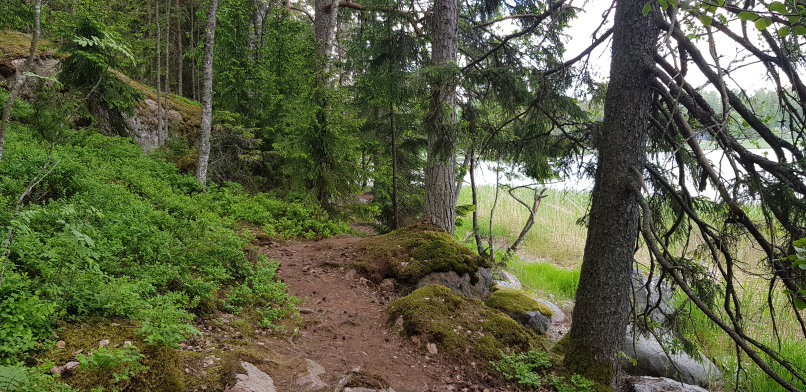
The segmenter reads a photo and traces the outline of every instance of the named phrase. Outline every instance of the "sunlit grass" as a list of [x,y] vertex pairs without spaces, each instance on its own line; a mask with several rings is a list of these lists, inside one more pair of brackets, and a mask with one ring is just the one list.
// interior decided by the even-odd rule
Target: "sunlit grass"
[[[548,190],[537,212],[535,222],[519,251],[522,260],[547,262],[568,269],[577,268],[581,263],[586,235],[586,228],[576,222],[584,215],[589,198],[588,194]],[[528,210],[514,199],[504,190],[500,188],[498,204],[493,215],[493,233],[495,237],[496,250],[504,250],[513,243],[520,233],[529,215]],[[482,186],[478,188],[479,212],[479,224],[485,236],[489,231],[490,212],[495,198],[495,186]],[[462,225],[456,228],[456,235],[473,249],[472,220],[469,213]],[[525,189],[519,189],[514,193],[528,204],[532,203],[534,197],[532,191]],[[469,187],[463,187],[458,204],[471,204],[471,192]]]
[[580,273],[580,269],[568,270],[546,262],[533,262],[514,260],[509,263],[508,270],[514,274],[520,279],[521,283],[536,293],[538,296],[558,301],[570,300],[574,298],[579,281]]

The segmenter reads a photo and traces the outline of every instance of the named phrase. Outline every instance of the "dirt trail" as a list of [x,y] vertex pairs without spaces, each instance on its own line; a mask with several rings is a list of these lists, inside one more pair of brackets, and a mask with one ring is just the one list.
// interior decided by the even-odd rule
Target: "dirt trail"
[[279,274],[291,294],[306,301],[299,305],[303,321],[297,335],[290,340],[266,339],[264,344],[281,358],[264,367],[274,379],[278,391],[302,391],[307,389],[298,384],[300,376],[304,376],[311,360],[325,369],[319,377],[329,386],[328,391],[332,391],[345,374],[356,371],[380,376],[397,392],[456,391],[481,391],[494,392],[515,390],[488,375],[478,371],[472,366],[461,366],[442,357],[419,349],[420,345],[401,337],[384,324],[386,305],[396,298],[395,294],[360,277],[352,270],[344,267],[354,256],[353,249],[360,238],[344,235],[339,235],[322,241],[284,244],[268,244],[258,249],[280,263]]

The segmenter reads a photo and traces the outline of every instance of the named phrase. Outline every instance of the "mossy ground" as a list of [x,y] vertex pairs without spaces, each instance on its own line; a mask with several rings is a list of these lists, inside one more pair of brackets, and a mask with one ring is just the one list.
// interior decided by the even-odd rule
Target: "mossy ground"
[[436,343],[439,351],[458,360],[468,362],[472,358],[483,367],[489,366],[489,361],[500,360],[500,353],[514,351],[524,352],[532,349],[545,349],[546,343],[544,339],[533,332],[525,328],[500,311],[489,308],[479,301],[452,293],[447,287],[436,285],[428,285],[416,290],[410,294],[391,303],[387,309],[387,323],[395,324],[402,319],[402,334],[409,336],[418,336],[421,340],[424,348],[426,343]]
[[112,374],[116,370],[94,372],[76,369],[62,380],[77,390],[89,390],[99,386],[114,387],[122,391],[147,391],[156,390],[169,392],[185,390],[185,374],[183,370],[185,352],[163,347],[149,346],[135,333],[139,327],[138,323],[127,320],[92,319],[81,322],[60,325],[59,339],[65,341],[65,347],[61,349],[54,348],[45,358],[60,365],[73,360],[79,351],[87,355],[99,347],[99,342],[105,339],[110,341],[108,348],[123,347],[125,341],[130,341],[135,346],[141,349],[141,353],[146,357],[139,361],[149,369],[132,376],[130,380],[123,380],[115,383]]
[[[14,59],[27,57],[29,52],[32,38],[31,35],[20,32],[8,30],[0,30],[0,51],[2,59]],[[37,55],[41,56],[46,55],[54,55],[55,51],[49,41],[40,39],[37,44],[38,51]]]
[[[440,272],[455,271],[461,275],[469,272],[473,278],[480,267],[490,267],[489,262],[475,254],[468,248],[455,241],[453,237],[440,228],[425,224],[418,224],[397,230],[384,235],[374,236],[363,240],[356,246],[357,254],[356,261],[354,265],[359,272],[366,274],[371,280],[378,282],[385,278],[395,278],[401,283],[412,284],[432,272]],[[471,278],[471,282],[475,283],[476,279]]]
[[501,310],[522,313],[533,311],[538,311],[548,317],[552,317],[553,313],[548,307],[521,291],[516,289],[497,287],[485,304],[489,307]]

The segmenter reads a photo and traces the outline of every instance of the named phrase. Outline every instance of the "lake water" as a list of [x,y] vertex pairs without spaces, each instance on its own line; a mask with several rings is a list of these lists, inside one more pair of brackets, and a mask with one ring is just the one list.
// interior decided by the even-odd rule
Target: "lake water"
[[[593,188],[593,178],[586,176],[579,172],[572,172],[570,176],[561,181],[548,182],[544,184],[552,189],[564,191],[591,192]],[[723,150],[706,150],[706,155],[717,174],[727,181],[732,181],[736,176]],[[500,175],[500,183],[512,186],[519,186],[537,184],[534,180],[526,177],[520,167],[505,164],[501,164],[502,173],[508,173],[515,174],[515,177],[508,178],[505,174]],[[477,185],[496,185],[496,169],[499,163],[487,161],[480,161],[476,168],[475,173]],[[705,189],[701,193],[688,175],[687,177],[690,192],[694,192],[693,196],[703,196],[713,200],[717,200],[718,192],[710,185],[710,181]],[[676,169],[677,165],[670,155],[652,157],[666,169]],[[751,152],[774,159],[774,153],[772,149],[752,149]],[[590,162],[595,158],[592,154],[584,157],[585,162]],[[468,173],[464,180],[467,186],[470,182],[470,174]],[[787,159],[792,160],[791,154],[787,154]],[[745,171],[740,168],[741,173]]]

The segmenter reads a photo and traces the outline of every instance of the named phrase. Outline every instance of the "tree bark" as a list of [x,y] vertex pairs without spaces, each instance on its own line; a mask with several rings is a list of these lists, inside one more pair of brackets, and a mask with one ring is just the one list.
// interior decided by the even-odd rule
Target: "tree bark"
[[[455,104],[455,81],[444,72],[432,82],[429,109],[424,124],[428,139],[428,150],[426,172],[425,220],[444,229],[453,236],[455,226],[455,192],[456,184],[455,161],[455,142],[452,129],[453,111]],[[435,0],[433,17],[432,64],[438,66],[445,66],[456,63],[458,50],[458,0]]]
[[41,29],[40,19],[41,11],[41,0],[36,0],[34,7],[34,28],[28,57],[23,67],[17,69],[14,85],[9,93],[9,97],[0,120],[0,160],[2,160],[5,140],[11,112],[16,98],[26,79],[25,72],[31,69],[36,52],[37,45]]
[[624,342],[630,309],[630,282],[634,248],[639,228],[640,203],[633,190],[640,188],[640,180],[630,168],[642,169],[646,158],[645,150],[652,93],[651,84],[660,20],[658,4],[652,2],[652,12],[647,16],[642,15],[645,0],[617,0],[610,77],[605,105],[605,114],[594,185],[588,231],[572,326],[568,335],[564,363],[569,373],[579,373],[605,386],[609,386],[614,375],[613,364]]
[[[400,227],[399,212],[398,187],[398,174],[397,151],[396,138],[395,121],[395,115],[394,104],[389,102],[390,118],[392,166],[392,198],[394,217],[393,229],[397,229]],[[389,67],[391,70],[391,61]]]
[[218,5],[218,0],[210,0],[207,21],[205,44],[205,49],[203,59],[203,87],[201,133],[197,178],[206,187],[208,166],[210,152],[210,138],[212,122],[212,89],[213,67],[214,44],[216,24],[216,16]]
[[158,145],[161,145],[161,134],[162,136],[164,126],[162,113],[161,86],[161,30],[159,18],[159,0],[155,0],[155,16],[157,33],[156,46],[156,53],[157,69],[156,82],[157,104],[157,120],[158,124],[157,129]]
[[183,36],[181,28],[181,17],[182,13],[179,11],[181,10],[179,0],[176,0],[176,24],[177,32],[176,30],[177,38],[177,83],[178,81],[177,90],[177,96],[183,96]]

